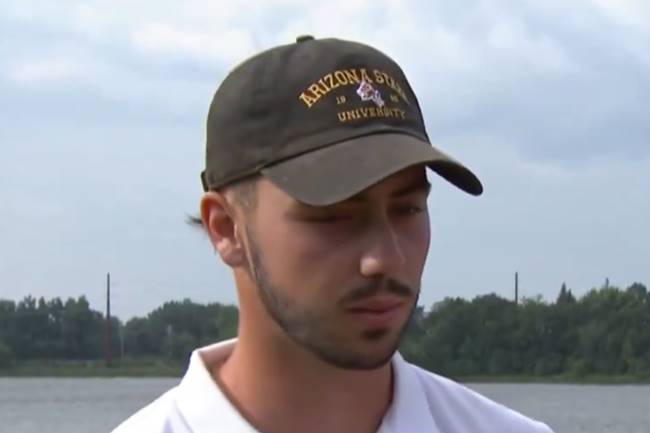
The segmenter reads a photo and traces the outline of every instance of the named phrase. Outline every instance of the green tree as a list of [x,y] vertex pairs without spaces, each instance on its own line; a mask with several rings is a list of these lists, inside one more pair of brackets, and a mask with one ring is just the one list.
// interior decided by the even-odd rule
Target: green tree
[[102,348],[104,339],[104,320],[101,313],[94,311],[89,308],[89,304],[86,297],[82,296],[77,299],[69,298],[65,303],[62,316],[62,336],[66,359],[97,359],[101,358],[103,352]]
[[566,283],[562,283],[561,289],[555,304],[566,304],[568,303],[573,304],[577,301],[571,292],[571,289],[567,290]]
[[9,346],[2,341],[0,341],[0,368],[7,368],[12,366],[14,361],[14,356],[13,352]]

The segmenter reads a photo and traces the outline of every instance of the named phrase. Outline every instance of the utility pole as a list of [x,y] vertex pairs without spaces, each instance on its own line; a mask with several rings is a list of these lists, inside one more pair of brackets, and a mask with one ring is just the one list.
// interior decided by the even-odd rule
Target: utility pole
[[515,272],[515,303],[517,306],[518,302],[518,293],[519,289],[518,284],[518,272]]
[[110,302],[110,273],[107,273],[107,278],[106,282],[107,286],[106,297],[106,310],[105,333],[105,358],[106,366],[110,367],[112,363],[112,359],[111,342],[112,338],[111,325]]

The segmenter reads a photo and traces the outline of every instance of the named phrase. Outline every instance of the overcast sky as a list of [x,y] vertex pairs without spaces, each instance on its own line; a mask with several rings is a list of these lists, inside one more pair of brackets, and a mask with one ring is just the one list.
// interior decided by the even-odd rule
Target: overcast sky
[[624,288],[636,280],[650,285],[650,7],[646,1],[567,0],[523,1],[334,0],[326,2],[296,1],[117,1],[49,2],[1,0],[0,13],[0,298],[87,296],[93,308],[102,310],[106,271],[113,279],[113,313],[124,319],[145,314],[167,300],[189,298],[198,302],[236,302],[230,271],[220,263],[202,234],[184,224],[186,214],[195,212],[202,191],[198,177],[203,163],[205,116],[214,91],[229,69],[257,51],[293,41],[299,34],[354,39],[373,45],[399,61],[419,98],[430,137],[440,147],[469,165],[482,179],[486,192],[479,199],[466,195],[434,175],[431,200],[432,243],[423,281],[422,303],[427,306],[448,296],[472,297],[491,292],[512,297],[515,271],[519,271],[521,295],[555,299],[563,281],[578,295],[609,281]]

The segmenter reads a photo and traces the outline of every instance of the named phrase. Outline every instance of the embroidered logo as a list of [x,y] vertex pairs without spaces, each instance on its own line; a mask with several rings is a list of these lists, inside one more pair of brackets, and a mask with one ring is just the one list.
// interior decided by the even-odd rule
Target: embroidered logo
[[377,90],[370,84],[364,80],[362,80],[357,90],[357,94],[360,96],[363,101],[372,101],[379,107],[384,107],[385,103],[382,98],[380,92]]

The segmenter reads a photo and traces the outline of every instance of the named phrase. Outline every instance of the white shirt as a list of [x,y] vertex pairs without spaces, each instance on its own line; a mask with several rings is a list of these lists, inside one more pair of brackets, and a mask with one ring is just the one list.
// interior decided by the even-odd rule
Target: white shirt
[[[377,433],[552,433],[551,429],[544,424],[526,417],[448,379],[424,370],[405,361],[397,352],[392,359],[394,376],[394,393],[392,402]],[[112,433],[260,433],[244,418],[227,398],[210,375],[208,365],[226,359],[234,349],[236,338],[197,349],[192,354],[188,370],[179,384],[133,415],[116,428]]]

